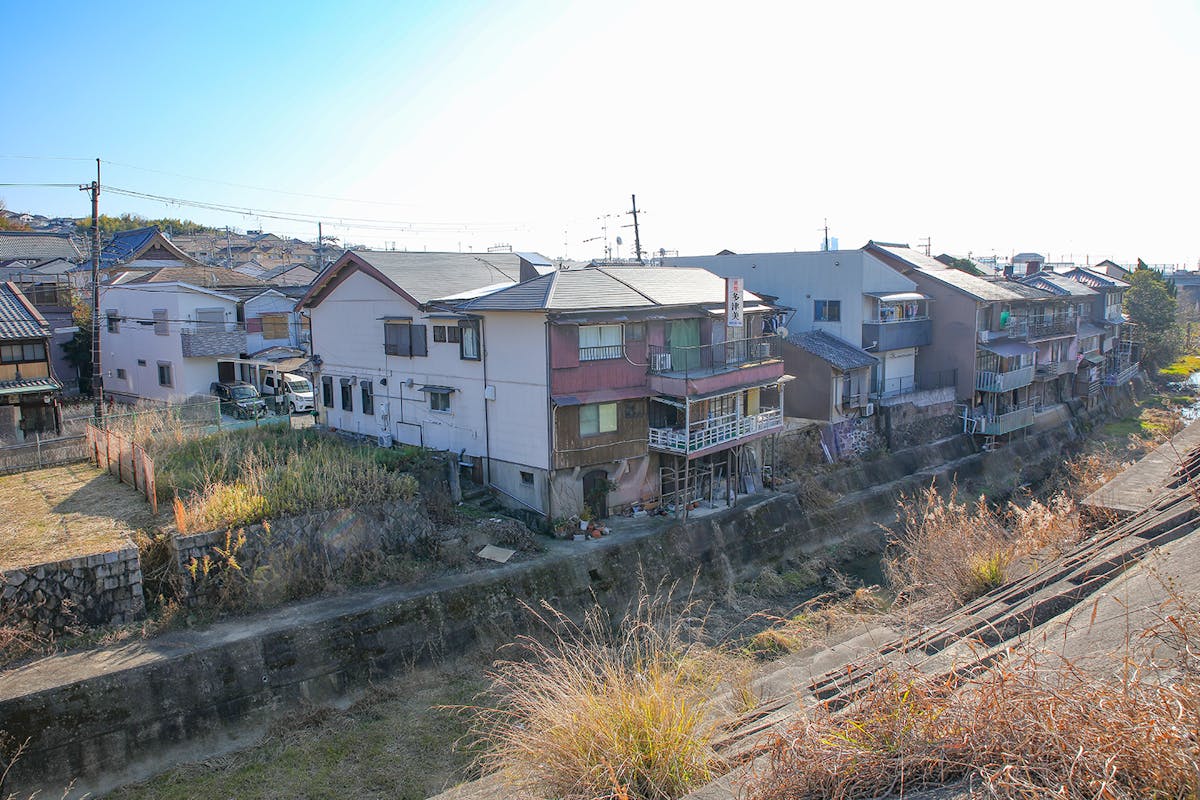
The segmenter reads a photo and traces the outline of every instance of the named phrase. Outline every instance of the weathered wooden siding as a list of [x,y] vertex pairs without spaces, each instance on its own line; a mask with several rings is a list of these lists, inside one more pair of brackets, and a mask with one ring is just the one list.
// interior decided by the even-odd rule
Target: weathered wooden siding
[[648,428],[647,423],[647,400],[639,398],[634,400],[619,401],[617,411],[617,431],[610,433],[581,437],[579,423],[579,405],[555,408],[555,425],[554,468],[561,469],[609,463],[645,455],[647,451]]

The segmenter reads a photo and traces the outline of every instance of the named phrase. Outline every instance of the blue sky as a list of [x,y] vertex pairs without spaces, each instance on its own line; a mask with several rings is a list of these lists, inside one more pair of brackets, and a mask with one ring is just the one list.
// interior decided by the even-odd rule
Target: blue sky
[[[55,3],[52,7],[0,0],[10,78],[0,88],[0,183],[88,181],[93,165],[44,157],[105,158],[104,183],[138,192],[320,218],[345,241],[421,249],[481,249],[497,242],[575,258],[602,254],[604,214],[613,248],[633,191],[639,196],[645,245],[692,253],[815,248],[824,217],[844,247],[875,239],[913,242],[930,235],[935,250],[982,255],[1034,249],[1058,259],[1143,258],[1156,262],[1197,264],[1200,106],[1194,100],[1200,69],[1200,4],[1190,0],[1137,3],[1080,2],[746,3],[667,2],[345,3]],[[106,195],[101,208],[314,237],[312,224]],[[87,195],[73,190],[0,187],[8,207],[48,214],[86,215]]]

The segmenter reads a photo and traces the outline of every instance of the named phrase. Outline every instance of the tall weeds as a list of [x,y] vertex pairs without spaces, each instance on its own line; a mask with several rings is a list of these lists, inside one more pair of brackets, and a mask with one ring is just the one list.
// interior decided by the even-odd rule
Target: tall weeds
[[578,626],[544,602],[536,616],[548,634],[547,638],[523,637],[518,640],[519,657],[497,662],[491,674],[492,693],[501,700],[496,706],[473,708],[473,731],[485,746],[482,767],[501,773],[514,791],[567,800],[626,797],[635,800],[672,800],[713,779],[722,763],[711,745],[723,716],[712,700],[729,671],[726,660],[685,634],[691,607],[672,615],[669,595],[642,595],[635,609],[617,626],[598,604]]

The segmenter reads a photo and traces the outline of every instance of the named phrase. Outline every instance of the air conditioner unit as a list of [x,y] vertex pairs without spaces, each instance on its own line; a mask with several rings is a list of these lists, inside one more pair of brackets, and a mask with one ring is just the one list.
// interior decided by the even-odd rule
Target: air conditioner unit
[[381,433],[378,437],[378,447],[390,448],[393,442],[393,438],[391,433]]
[[672,362],[671,357],[671,353],[667,352],[665,353],[655,353],[651,354],[651,368],[656,371],[670,371]]
[[865,406],[863,410],[863,416],[868,417],[873,415],[875,411],[875,404],[872,402],[868,402]]

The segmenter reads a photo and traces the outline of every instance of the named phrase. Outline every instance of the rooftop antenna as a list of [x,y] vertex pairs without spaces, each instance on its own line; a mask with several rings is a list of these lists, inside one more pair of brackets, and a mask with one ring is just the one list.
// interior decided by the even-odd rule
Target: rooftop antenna
[[829,230],[828,221],[826,217],[824,220],[824,229],[823,251],[829,252]]
[[931,257],[931,238],[928,236],[920,238],[919,243],[923,243],[924,254],[928,257]]

